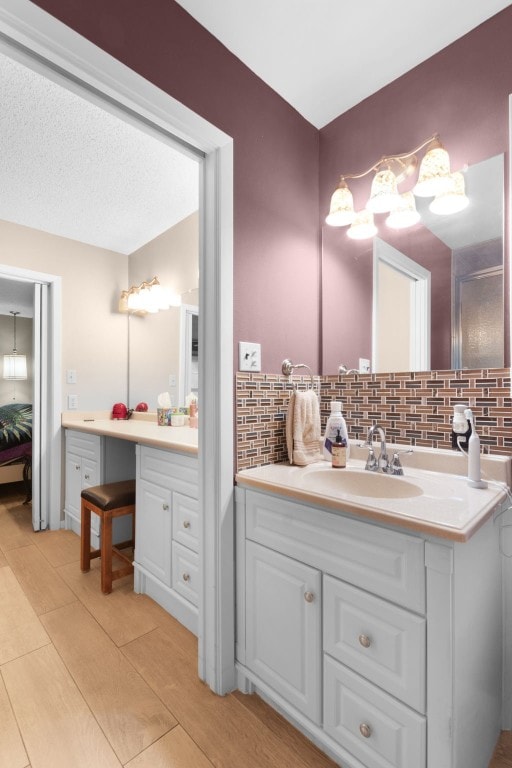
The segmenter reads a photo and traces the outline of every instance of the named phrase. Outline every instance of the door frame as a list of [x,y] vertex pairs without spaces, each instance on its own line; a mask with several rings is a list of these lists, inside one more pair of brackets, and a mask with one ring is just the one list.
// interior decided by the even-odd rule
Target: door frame
[[44,334],[43,344],[47,351],[47,358],[44,365],[44,370],[47,374],[47,381],[41,381],[40,360],[34,359],[34,386],[38,387],[38,396],[35,402],[33,417],[32,482],[38,485],[32,490],[33,502],[33,522],[35,531],[46,527],[55,530],[61,528],[61,438],[60,434],[61,414],[61,277],[6,265],[0,264],[0,279],[27,282],[33,284],[35,292],[37,285],[46,286],[47,300],[37,308],[34,301],[34,313],[39,312],[39,318],[34,317],[34,329],[39,326]]
[[200,507],[209,513],[202,515],[200,545],[201,567],[198,674],[216,693],[223,694],[235,688],[234,647],[233,479],[233,201],[233,142],[232,138],[28,0],[0,0],[0,50],[65,87],[79,93],[105,109],[110,109],[138,126],[165,133],[183,151],[203,154],[200,190],[200,299],[199,334],[201,353],[199,376],[201,403],[201,423],[199,431],[199,486]]

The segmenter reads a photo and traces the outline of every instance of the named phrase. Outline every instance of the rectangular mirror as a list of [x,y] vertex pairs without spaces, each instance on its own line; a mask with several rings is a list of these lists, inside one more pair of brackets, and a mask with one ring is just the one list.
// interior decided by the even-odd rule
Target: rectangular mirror
[[416,199],[421,221],[408,229],[392,230],[375,215],[380,234],[371,240],[355,241],[346,237],[346,229],[324,226],[322,232],[322,374],[337,374],[340,364],[349,369],[360,369],[360,359],[371,359],[372,372],[390,372],[400,370],[440,370],[458,368],[501,367],[509,364],[505,344],[504,271],[504,156],[500,154],[468,167],[464,172],[469,205],[465,210],[446,216],[433,214],[429,209],[430,199]]

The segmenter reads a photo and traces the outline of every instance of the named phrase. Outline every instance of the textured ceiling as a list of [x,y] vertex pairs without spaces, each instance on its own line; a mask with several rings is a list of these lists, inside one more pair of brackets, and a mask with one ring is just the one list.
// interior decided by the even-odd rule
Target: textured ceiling
[[311,123],[319,128],[511,4],[503,0],[390,0],[271,0],[177,0],[177,2]]
[[125,254],[129,254],[198,209],[199,166],[196,161],[173,149],[168,144],[129,124],[7,57],[0,55],[0,218]]

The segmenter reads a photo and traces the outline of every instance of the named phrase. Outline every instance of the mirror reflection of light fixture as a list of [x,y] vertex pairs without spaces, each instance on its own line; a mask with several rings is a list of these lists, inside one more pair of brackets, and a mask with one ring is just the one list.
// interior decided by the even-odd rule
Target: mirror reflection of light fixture
[[[358,174],[343,174],[338,185],[331,198],[330,210],[325,222],[331,226],[344,226],[351,225],[347,233],[351,238],[360,239],[373,237],[378,232],[372,218],[363,223],[360,219],[361,214],[356,214],[353,205],[353,196],[347,185],[346,179],[359,179],[373,172],[375,173],[366,210],[372,214],[389,212],[386,222],[390,227],[401,228],[414,225],[419,219],[413,195],[420,197],[435,197],[430,206],[431,211],[444,215],[462,210],[469,202],[464,190],[464,180],[460,173],[454,174],[450,173],[450,162],[448,153],[441,143],[439,135],[434,134],[417,147],[409,152],[383,157],[369,168]],[[411,192],[400,195],[398,185],[414,172],[418,164],[417,153],[426,148],[426,152],[421,162],[417,182]],[[457,191],[453,190],[457,184]]]
[[128,289],[121,292],[119,303],[119,312],[141,315],[152,314],[162,310],[166,310],[172,307],[177,307],[181,305],[181,296],[173,293],[169,290],[161,286],[156,275],[151,281],[144,281],[138,286],[133,286]]
[[347,235],[352,239],[358,240],[365,239],[372,237],[377,233],[377,228],[374,223],[373,213],[365,209],[355,214],[354,220],[347,232]]
[[9,311],[13,316],[13,349],[11,354],[5,354],[4,357],[3,378],[11,380],[27,380],[27,365],[26,356],[23,354],[18,354],[16,346],[16,316],[21,313],[17,311]]

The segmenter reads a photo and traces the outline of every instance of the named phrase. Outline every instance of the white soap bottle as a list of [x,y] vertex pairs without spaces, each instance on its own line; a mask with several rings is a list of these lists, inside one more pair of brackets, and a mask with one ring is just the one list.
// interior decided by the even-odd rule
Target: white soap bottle
[[349,454],[349,445],[347,428],[345,420],[342,414],[342,402],[333,400],[331,403],[331,414],[328,419],[324,436],[323,447],[324,458],[329,461],[332,461],[332,446],[335,442],[339,430],[342,439],[346,440],[346,457],[348,460]]

